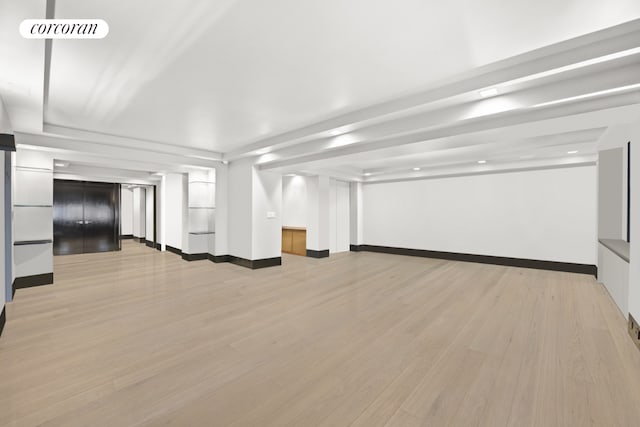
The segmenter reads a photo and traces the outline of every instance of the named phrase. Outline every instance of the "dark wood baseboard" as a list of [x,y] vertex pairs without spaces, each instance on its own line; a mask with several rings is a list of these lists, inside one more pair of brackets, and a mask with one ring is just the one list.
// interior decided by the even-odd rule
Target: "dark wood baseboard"
[[53,284],[54,280],[54,276],[53,273],[47,273],[43,274],[35,275],[23,277],[15,277],[13,284],[13,293],[16,289],[20,289],[38,286]]
[[640,326],[631,314],[629,314],[628,328],[628,332],[632,340],[638,349],[640,349]]
[[128,235],[120,235],[120,239],[123,240],[130,240],[134,238],[135,237],[131,234],[126,234]]
[[233,264],[252,269],[258,269],[276,266],[280,266],[282,264],[281,257],[270,258],[264,259],[254,260],[250,260],[230,255],[229,256],[229,262]]
[[146,240],[145,239],[145,243],[147,247],[154,248],[155,246],[154,242]]
[[156,243],[155,245],[155,249],[159,251],[161,251],[161,245],[160,243]]
[[217,255],[207,254],[207,258],[211,261],[215,263],[221,263],[230,262],[230,256],[228,255]]
[[193,254],[182,253],[182,259],[186,260],[187,261],[192,261],[205,260],[209,257],[207,253],[203,253]]
[[314,250],[306,249],[306,255],[307,257],[316,258],[322,258],[329,257],[329,251],[328,249],[324,250]]
[[6,313],[4,305],[0,314],[0,335],[1,337],[6,321]]
[[166,246],[166,250],[169,252],[182,256],[182,252],[180,249],[167,245]]
[[469,262],[535,269],[587,274],[597,276],[597,266],[593,265],[537,260],[504,257],[481,255],[458,253],[402,248],[371,245],[351,245],[350,250],[354,252],[359,252],[364,251],[400,255],[421,257],[456,261]]

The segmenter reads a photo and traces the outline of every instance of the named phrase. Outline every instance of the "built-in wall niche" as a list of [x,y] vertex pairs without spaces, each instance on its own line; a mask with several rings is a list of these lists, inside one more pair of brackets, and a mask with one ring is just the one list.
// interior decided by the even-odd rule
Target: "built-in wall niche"
[[216,183],[215,170],[189,172],[188,177],[188,253],[193,254],[197,254],[214,253],[215,241],[215,197]]

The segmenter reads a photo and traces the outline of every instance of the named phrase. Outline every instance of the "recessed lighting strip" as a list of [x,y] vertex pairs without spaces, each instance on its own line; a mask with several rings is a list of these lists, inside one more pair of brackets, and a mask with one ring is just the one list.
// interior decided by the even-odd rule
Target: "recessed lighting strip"
[[533,108],[537,108],[569,102],[577,100],[585,99],[598,96],[603,95],[621,92],[635,89],[640,88],[640,83],[604,90],[575,96],[552,101],[542,103],[534,105]]
[[570,71],[605,62],[633,55],[640,53],[640,47],[630,49],[626,50],[583,61],[565,66],[533,74],[501,83],[498,86],[512,85],[531,81]]

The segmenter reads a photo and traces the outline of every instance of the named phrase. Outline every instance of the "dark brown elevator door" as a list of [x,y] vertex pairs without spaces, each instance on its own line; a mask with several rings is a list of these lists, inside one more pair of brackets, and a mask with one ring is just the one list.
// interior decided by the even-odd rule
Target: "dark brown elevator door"
[[119,250],[119,184],[58,180],[54,180],[54,239],[53,250],[55,255],[61,255]]

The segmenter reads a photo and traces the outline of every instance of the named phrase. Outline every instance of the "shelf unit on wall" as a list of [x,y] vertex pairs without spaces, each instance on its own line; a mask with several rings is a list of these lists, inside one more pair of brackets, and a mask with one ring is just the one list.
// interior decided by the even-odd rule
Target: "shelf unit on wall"
[[215,244],[215,170],[203,171],[192,172],[188,174],[188,253],[193,254],[202,254],[211,252]]
[[52,255],[53,239],[53,160],[38,153],[27,152],[18,154],[14,172],[14,191],[15,197],[12,208],[14,221],[13,240],[16,278],[27,277],[53,273],[53,259]]

